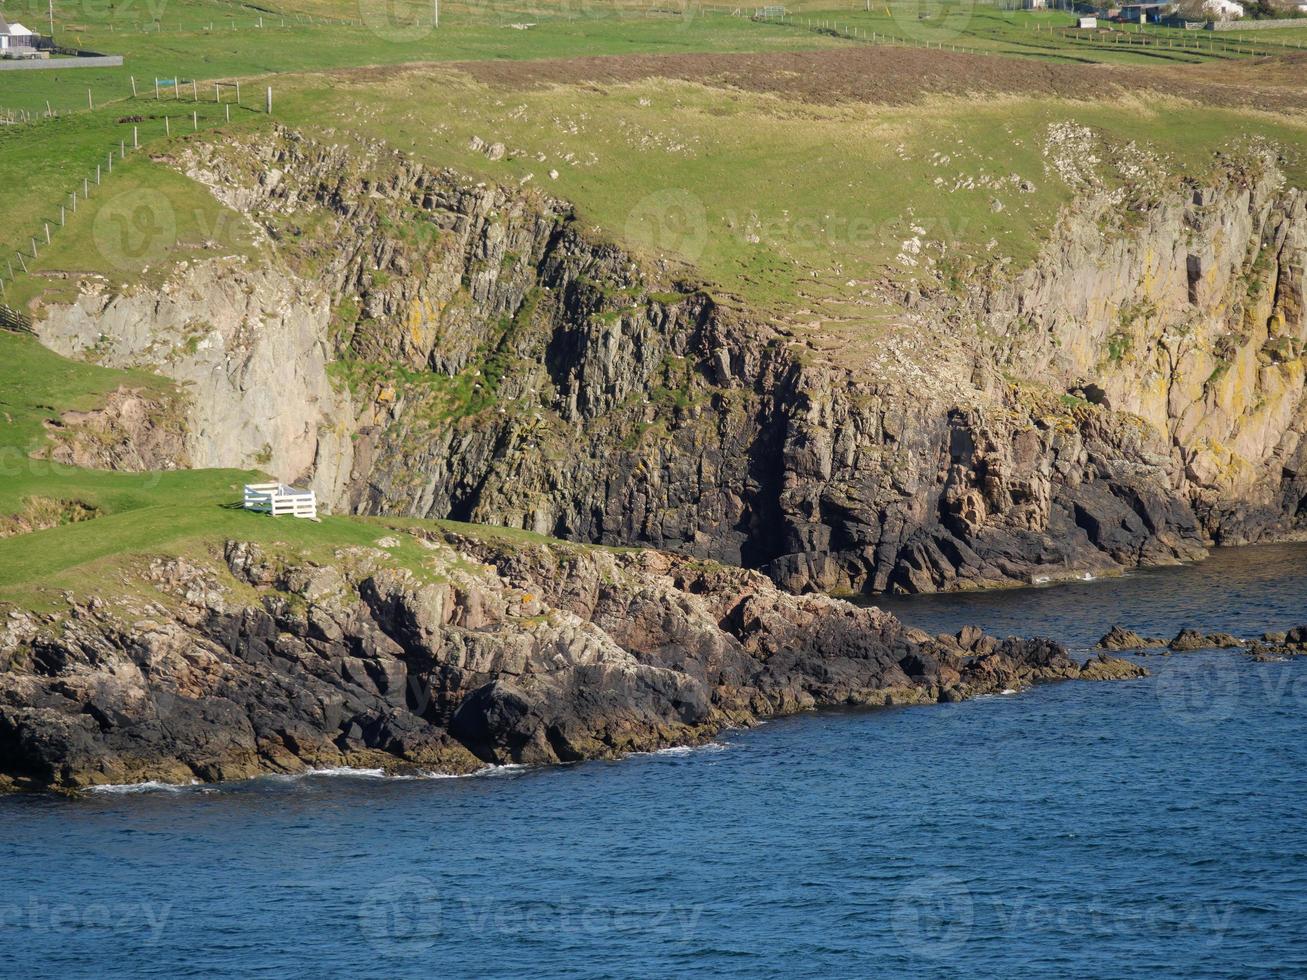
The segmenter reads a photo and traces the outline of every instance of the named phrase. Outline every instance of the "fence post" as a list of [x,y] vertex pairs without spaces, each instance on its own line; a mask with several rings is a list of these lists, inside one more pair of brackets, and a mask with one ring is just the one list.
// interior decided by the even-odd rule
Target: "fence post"
[[193,111],[192,115],[193,121],[193,131],[198,131],[198,112]]
[[272,113],[273,98],[272,93],[272,87],[268,86],[266,90],[266,111],[270,116]]
[[138,149],[139,147],[138,127],[133,125],[133,145],[134,149]]
[[230,103],[225,103],[224,105],[226,121],[230,123]]
[[96,184],[98,187],[101,183],[101,165],[97,164],[96,179]]
[[198,103],[198,82],[194,78],[192,82],[193,94],[193,101]]
[[160,98],[159,79],[156,77],[154,81],[155,95],[157,102]]
[[88,109],[94,110],[94,106],[92,93],[91,89],[87,88],[88,105]]
[[166,135],[170,137],[170,118],[165,114],[165,127]]
[[135,80],[134,76],[131,76],[131,82],[132,94],[133,98],[137,98],[137,89]]

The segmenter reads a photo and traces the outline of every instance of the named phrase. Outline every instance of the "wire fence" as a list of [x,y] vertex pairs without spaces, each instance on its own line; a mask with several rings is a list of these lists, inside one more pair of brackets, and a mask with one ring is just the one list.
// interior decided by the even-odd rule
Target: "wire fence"
[[[1045,51],[1050,55],[1092,48],[1103,52],[1136,49],[1149,53],[1172,52],[1210,57],[1264,57],[1298,52],[1307,47],[1302,40],[1270,40],[1205,32],[1149,33],[1129,31],[1124,24],[1113,24],[1100,28],[1031,24],[1027,29],[1033,33],[1046,35],[1054,44]],[[1011,53],[996,47],[981,47],[958,40],[933,40],[928,37],[912,37],[867,27],[830,17],[802,17],[774,7],[758,7],[752,11],[751,20],[804,29],[815,33],[871,43],[992,56],[1003,56]],[[1011,42],[1010,38],[995,36],[992,40],[998,45]],[[1056,45],[1066,45],[1060,51]]]
[[[88,105],[81,113],[90,113],[112,105],[116,108],[148,105],[169,107],[160,113],[158,107],[148,116],[130,113],[117,121],[121,126],[131,125],[130,136],[124,127],[119,140],[102,145],[103,158],[65,193],[58,206],[58,216],[48,215],[26,237],[11,240],[0,271],[0,301],[11,317],[22,319],[26,316],[8,305],[10,289],[20,277],[29,276],[36,270],[40,258],[56,243],[61,232],[88,203],[98,198],[104,185],[112,176],[116,162],[119,167],[147,144],[199,131],[202,123],[214,127],[231,122],[233,106],[238,112],[272,113],[273,91],[271,85],[266,87],[262,106],[242,102],[241,81],[154,78],[149,94],[142,92],[132,77],[132,95],[99,106],[95,105],[88,89]],[[223,106],[222,114],[199,113],[200,104]],[[155,130],[142,141],[141,126],[147,123]],[[173,113],[188,103],[192,106],[190,112]],[[51,117],[59,114],[49,109]],[[26,318],[27,330],[32,322]],[[206,98],[211,89],[213,98]]]

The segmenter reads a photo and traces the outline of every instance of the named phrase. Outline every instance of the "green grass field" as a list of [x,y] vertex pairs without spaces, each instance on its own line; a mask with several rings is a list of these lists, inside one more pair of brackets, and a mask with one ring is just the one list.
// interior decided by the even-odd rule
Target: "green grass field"
[[[313,560],[328,561],[337,548],[374,546],[390,524],[377,520],[326,515],[320,523],[256,514],[239,508],[242,484],[266,477],[254,471],[208,469],[136,473],[87,470],[49,460],[45,423],[66,411],[93,408],[117,387],[161,391],[170,383],[146,372],[111,370],[59,357],[29,337],[0,330],[0,414],[0,514],[62,524],[5,537],[7,520],[0,519],[0,601],[16,601],[31,609],[57,606],[65,589],[83,596],[118,589],[132,580],[150,555],[180,555],[213,558],[226,539],[256,541],[278,551]],[[406,535],[399,535],[399,545],[386,549],[397,564],[428,575],[435,574],[426,552]]]
[[1146,25],[1113,24],[1103,20],[1098,31],[1075,30],[1076,16],[1062,11],[1005,10],[994,4],[897,2],[838,7],[816,0],[811,4],[792,5],[783,25],[800,32],[833,32],[836,36],[885,39],[895,43],[1060,62],[1153,65],[1183,65],[1289,53],[1307,48],[1307,26],[1254,32],[1205,32]]
[[[300,21],[292,11],[261,13],[253,7],[203,0],[158,4],[164,15],[159,28],[141,19],[151,6],[143,2],[113,5],[56,2],[56,38],[67,45],[125,57],[123,68],[1,73],[0,111],[17,110],[70,112],[86,109],[88,88],[97,104],[131,98],[133,76],[140,95],[153,96],[155,78],[162,78],[166,97],[173,79],[180,79],[183,97],[189,96],[189,82],[407,62],[542,58],[608,54],[777,50],[841,45],[851,42],[789,31],[712,11],[691,16],[652,15],[601,5],[581,8],[555,3],[534,10],[528,4],[443,4],[439,30],[430,28],[430,5],[387,4],[379,0],[319,5],[336,13],[331,23]],[[44,25],[44,3],[38,16],[20,18]],[[512,24],[534,24],[529,30],[513,29]]]

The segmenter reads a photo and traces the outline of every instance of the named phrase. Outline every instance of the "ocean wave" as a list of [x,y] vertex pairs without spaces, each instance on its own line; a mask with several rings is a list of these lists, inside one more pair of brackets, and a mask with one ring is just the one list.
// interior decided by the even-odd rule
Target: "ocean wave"
[[656,750],[647,754],[657,756],[667,756],[680,757],[694,754],[724,751],[728,746],[723,743],[713,741],[697,745],[672,746]]
[[197,780],[192,780],[187,783],[177,784],[151,780],[139,783],[119,784],[105,784],[88,787],[87,791],[92,793],[113,795],[118,794],[132,794],[152,792],[181,792],[202,784]]

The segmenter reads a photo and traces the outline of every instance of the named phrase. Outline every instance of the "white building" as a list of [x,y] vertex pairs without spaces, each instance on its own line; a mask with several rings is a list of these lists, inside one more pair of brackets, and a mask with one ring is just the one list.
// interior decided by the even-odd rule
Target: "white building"
[[38,35],[17,22],[10,25],[0,13],[0,51],[10,51],[18,49],[31,49],[35,47]]
[[1235,0],[1205,0],[1203,7],[1205,13],[1217,20],[1232,20],[1242,18],[1245,14],[1245,8]]

